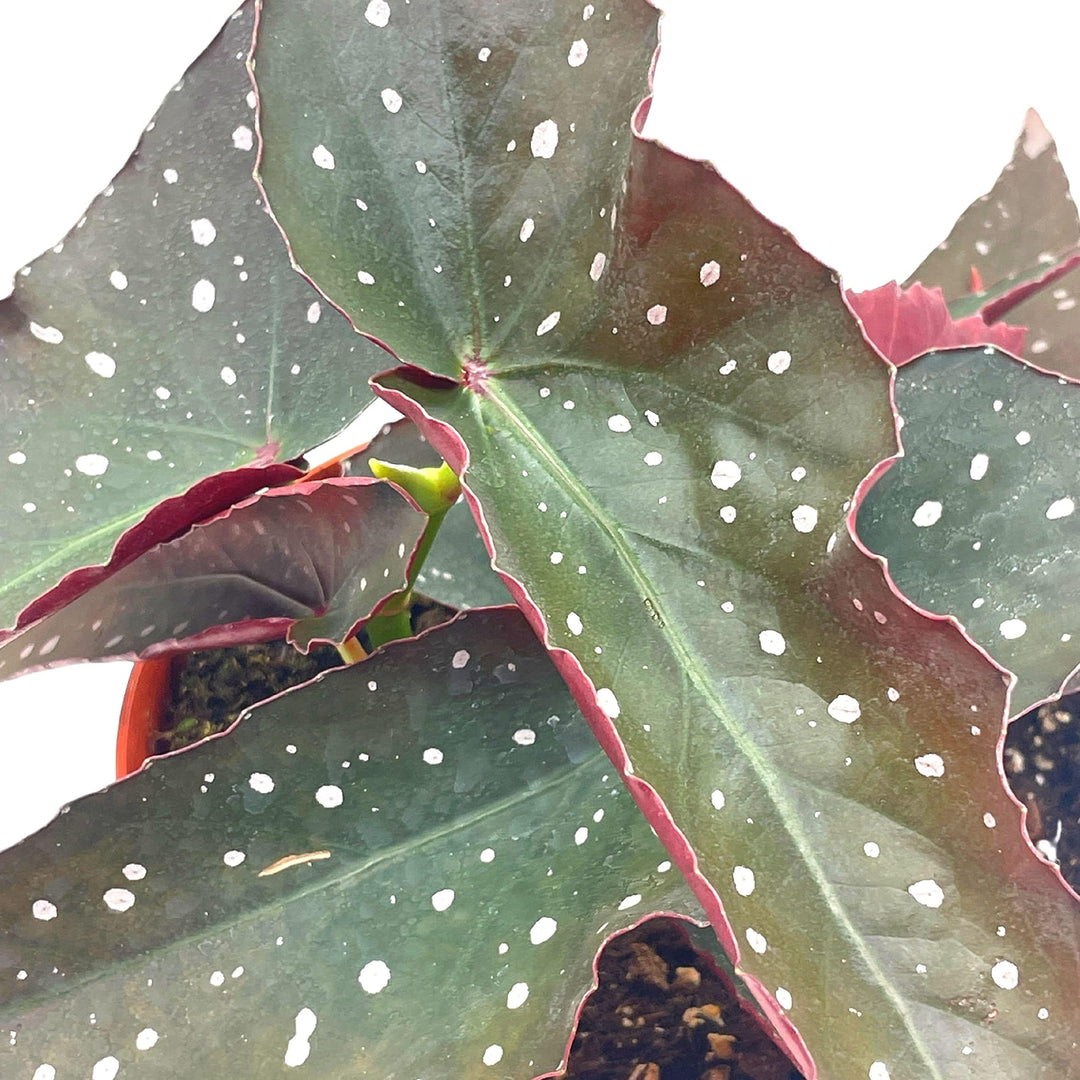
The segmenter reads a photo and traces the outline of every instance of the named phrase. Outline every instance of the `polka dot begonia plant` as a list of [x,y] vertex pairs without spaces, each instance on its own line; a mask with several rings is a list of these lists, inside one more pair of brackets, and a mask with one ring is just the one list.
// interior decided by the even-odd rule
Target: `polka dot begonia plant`
[[[1077,431],[1075,273],[1080,232],[1048,134],[1031,113],[1012,164],[910,283],[856,296],[717,174],[644,136],[659,13],[643,0],[584,5],[578,0],[265,0],[243,6],[166,102],[136,154],[63,245],[31,266],[0,309],[4,564],[0,580],[0,676],[73,659],[150,656],[183,646],[268,638],[337,642],[353,662],[257,706],[227,734],[151,763],[0,857],[0,1074],[46,1080],[71,1076],[541,1077],[557,1074],[604,941],[659,911],[714,928],[716,955],[737,972],[774,1038],[808,1080],[1079,1080],[1080,907],[1055,867],[1033,847],[1000,767],[1004,720],[1067,685],[1073,670]],[[305,474],[303,457],[376,395],[405,415],[370,447],[379,479]],[[465,612],[415,638],[396,640],[413,584]],[[358,658],[354,635],[363,626],[379,649]]]

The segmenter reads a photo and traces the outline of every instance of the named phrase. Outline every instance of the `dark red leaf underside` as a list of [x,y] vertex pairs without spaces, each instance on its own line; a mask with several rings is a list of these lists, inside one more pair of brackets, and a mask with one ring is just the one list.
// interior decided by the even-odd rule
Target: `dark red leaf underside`
[[194,527],[175,540],[154,547],[107,576],[94,587],[0,647],[0,675],[9,676],[78,659],[144,658],[186,647],[210,647],[288,635],[305,649],[312,640],[342,642],[389,594],[405,585],[407,567],[427,519],[392,485],[381,481],[345,478],[295,484],[259,494]]

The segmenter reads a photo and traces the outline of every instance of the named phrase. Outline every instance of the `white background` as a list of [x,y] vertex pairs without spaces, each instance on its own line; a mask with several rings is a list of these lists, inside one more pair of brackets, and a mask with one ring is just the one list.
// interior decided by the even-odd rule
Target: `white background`
[[[1010,154],[1026,108],[1034,104],[1055,136],[1067,171],[1080,177],[1080,96],[1076,89],[1075,43],[1080,39],[1080,5],[1073,2],[1027,4],[1021,8],[943,0],[748,3],[743,0],[669,0],[650,131],[678,151],[709,159],[765,213],[790,229],[808,250],[842,272],[846,285],[864,289],[907,275],[944,236],[968,202],[989,188]],[[34,5],[0,1],[0,296],[18,268],[62,237],[125,161],[163,96],[230,14],[234,0],[186,0],[180,5],[131,0],[58,0]],[[63,803],[112,779],[116,721],[129,664],[79,665],[0,685],[0,849],[45,824]]]

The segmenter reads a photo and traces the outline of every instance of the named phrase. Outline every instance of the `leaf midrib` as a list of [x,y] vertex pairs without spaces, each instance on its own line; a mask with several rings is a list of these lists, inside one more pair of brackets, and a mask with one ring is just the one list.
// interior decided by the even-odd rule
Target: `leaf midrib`
[[[886,977],[864,939],[847,914],[835,890],[825,874],[794,808],[774,778],[775,774],[756,747],[734,722],[695,658],[695,654],[684,636],[675,630],[677,624],[665,610],[662,590],[658,590],[642,570],[616,524],[564,464],[552,447],[524,417],[493,381],[488,386],[487,400],[501,410],[575,505],[581,507],[606,535],[609,545],[641,596],[648,597],[660,619],[658,630],[666,639],[681,667],[749,764],[777,813],[829,911],[887,1000],[892,1003],[927,1070],[927,1080],[944,1080],[906,1004]],[[571,646],[562,644],[572,653],[577,654]],[[497,551],[493,563],[498,564]]]

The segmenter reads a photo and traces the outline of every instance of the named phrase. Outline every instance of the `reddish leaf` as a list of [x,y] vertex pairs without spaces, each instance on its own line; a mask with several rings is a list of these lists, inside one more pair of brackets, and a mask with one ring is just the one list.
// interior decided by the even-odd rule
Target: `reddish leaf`
[[1026,329],[999,323],[988,326],[978,314],[956,320],[951,316],[940,287],[927,288],[917,282],[905,289],[892,282],[870,291],[845,293],[848,303],[861,322],[866,335],[883,356],[896,366],[901,366],[931,350],[967,345],[992,344],[1017,354],[1022,351]]
[[393,485],[371,479],[343,478],[296,484],[263,492],[192,528],[176,539],[155,547],[106,576],[97,586],[0,646],[0,675],[7,676],[76,659],[151,657],[183,647],[207,647],[280,637],[284,632],[305,648],[313,640],[341,641],[392,592],[404,586],[408,564],[427,519]]
[[157,545],[175,539],[193,525],[225,510],[263,488],[281,485],[300,478],[304,474],[293,466],[281,463],[268,466],[252,466],[219,473],[199,482],[182,494],[166,499],[155,507],[139,522],[120,535],[107,563],[72,570],[54,587],[29,604],[19,615],[12,630],[0,630],[0,645],[22,630],[72,602]]

